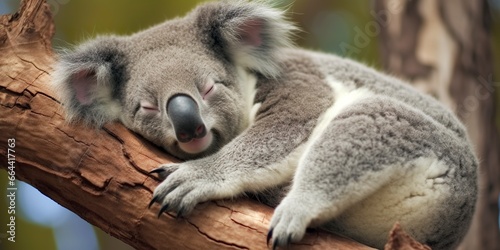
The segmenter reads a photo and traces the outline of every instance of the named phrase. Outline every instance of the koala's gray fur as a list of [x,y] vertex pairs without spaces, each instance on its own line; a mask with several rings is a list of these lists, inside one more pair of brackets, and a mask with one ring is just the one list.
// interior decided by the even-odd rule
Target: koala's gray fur
[[[348,59],[291,47],[289,36],[295,28],[284,19],[282,12],[258,2],[233,1],[203,4],[185,17],[171,20],[130,36],[101,36],[61,55],[54,74],[54,80],[70,120],[81,120],[97,127],[115,119],[177,157],[190,160],[180,164],[166,164],[153,171],[166,178],[155,190],[153,201],[161,204],[160,212],[173,211],[186,216],[198,203],[209,200],[235,197],[245,192],[254,193],[270,205],[278,205],[272,218],[269,236],[275,246],[285,246],[302,238],[307,227],[320,225],[324,228],[353,238],[371,246],[382,248],[392,226],[397,220],[414,237],[436,249],[449,249],[456,246],[467,230],[473,213],[477,189],[476,170],[478,164],[464,128],[454,115],[435,100],[416,91],[403,82]],[[191,120],[200,122],[186,133],[180,132]],[[177,101],[187,101],[192,107],[185,110],[184,105],[170,104],[178,96]],[[166,111],[171,109],[183,113],[179,118]]]

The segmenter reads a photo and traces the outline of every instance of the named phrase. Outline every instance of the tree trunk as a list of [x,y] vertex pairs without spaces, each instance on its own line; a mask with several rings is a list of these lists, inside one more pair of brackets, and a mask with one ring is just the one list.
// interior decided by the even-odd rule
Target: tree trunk
[[[138,249],[266,249],[266,235],[273,209],[248,199],[224,200],[204,203],[198,206],[188,218],[176,219],[170,214],[164,214],[160,219],[156,218],[157,209],[147,209],[153,190],[159,181],[147,173],[160,164],[176,160],[119,124],[109,124],[101,130],[87,128],[81,125],[68,125],[64,120],[58,99],[50,88],[50,75],[54,59],[50,40],[54,32],[54,26],[48,6],[43,0],[22,1],[20,13],[0,17],[0,139],[0,166],[8,171],[9,176],[27,182],[57,202],[108,233]],[[353,241],[320,231],[308,232],[300,243],[292,245],[292,249],[312,248],[317,249],[372,249]],[[9,183],[9,192],[16,192],[15,181]]]
[[409,79],[416,86],[434,96],[453,109],[466,125],[481,164],[479,173],[480,193],[471,229],[460,247],[464,249],[500,249],[500,236],[498,224],[498,200],[500,189],[500,152],[498,131],[495,126],[494,117],[495,113],[494,88],[500,85],[492,81],[492,55],[490,35],[490,17],[486,0],[466,0],[450,1],[422,0],[404,1],[376,0],[376,16],[381,28],[381,49],[385,67],[393,74]]

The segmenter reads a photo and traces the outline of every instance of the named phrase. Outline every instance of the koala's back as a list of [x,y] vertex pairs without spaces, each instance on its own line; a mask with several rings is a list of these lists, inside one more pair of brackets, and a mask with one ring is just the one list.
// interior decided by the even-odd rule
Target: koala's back
[[467,138],[465,127],[461,123],[449,110],[432,97],[423,94],[417,91],[406,83],[396,78],[386,75],[355,61],[330,54],[320,53],[307,50],[295,49],[285,49],[283,58],[286,72],[282,75],[289,76],[291,72],[298,71],[309,75],[312,74],[324,80],[324,82],[334,80],[342,83],[344,90],[348,91],[361,88],[368,90],[374,94],[389,97],[407,104],[418,109],[436,121],[442,124],[462,138]]
[[[331,162],[333,168],[338,168],[330,153],[337,150],[330,141],[342,141],[354,145],[360,144],[359,148],[343,149],[356,163],[344,163],[359,170],[342,169],[347,177],[358,176],[362,178],[391,178],[386,186],[373,188],[373,194],[348,206],[334,221],[327,224],[324,228],[358,239],[372,246],[383,246],[388,231],[397,219],[415,237],[438,249],[445,249],[456,244],[466,231],[474,208],[476,188],[476,169],[478,165],[463,126],[451,112],[434,99],[418,92],[400,80],[384,75],[356,62],[336,56],[295,49],[283,50],[281,61],[284,73],[281,78],[260,84],[261,96],[256,98],[256,102],[269,101],[266,97],[289,101],[298,111],[290,116],[309,116],[315,123],[303,125],[311,127],[309,139],[305,142],[305,154],[321,159],[320,164]],[[368,146],[363,144],[361,137],[381,139]],[[272,197],[264,198],[276,205],[276,194],[272,192]],[[282,109],[280,102],[271,101],[276,111]],[[329,182],[324,189],[334,190],[337,184]],[[325,171],[324,176],[328,176],[326,166],[308,171]],[[324,142],[322,147],[313,147],[320,137]],[[344,124],[336,127],[337,131],[327,128],[335,123]],[[363,134],[351,132],[359,125]],[[363,176],[355,172],[359,171],[375,173]],[[315,180],[315,186],[321,188],[321,180]],[[303,91],[317,98],[301,94]],[[266,107],[266,113],[274,109]],[[294,180],[302,177],[295,175]],[[370,131],[372,124],[375,130]]]

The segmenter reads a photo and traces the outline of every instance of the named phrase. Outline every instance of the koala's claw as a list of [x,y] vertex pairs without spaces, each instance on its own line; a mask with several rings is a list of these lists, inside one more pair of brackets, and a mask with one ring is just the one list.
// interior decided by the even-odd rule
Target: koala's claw
[[185,213],[186,213],[185,209],[181,208],[177,211],[176,218],[177,219],[183,218]]
[[273,233],[273,229],[275,228],[271,227],[268,232],[267,236],[266,241],[267,246],[269,246],[269,242],[272,237]]
[[157,168],[153,169],[150,172],[149,170],[149,174],[158,174],[158,176],[160,179],[164,179],[168,176],[174,172],[179,168],[179,164],[175,164],[164,164]]
[[[289,235],[286,242],[281,242],[279,238],[274,239],[272,246],[272,250],[274,250],[278,248],[280,246],[289,246],[291,242],[291,238]],[[273,237],[273,232],[274,228],[272,227],[271,227],[267,235],[266,243],[269,248],[269,243],[270,241]]]
[[159,167],[154,169],[150,171],[149,170],[149,174],[158,173],[164,172],[166,170],[161,167]]
[[160,209],[157,216],[159,219],[161,215],[167,210],[168,210],[169,206],[169,204],[164,204]]
[[153,196],[153,197],[148,206],[148,209],[150,209],[153,204],[158,200],[158,196]]
[[283,247],[288,248],[292,242],[291,240],[291,236],[289,235],[287,239],[287,240],[284,241],[277,238],[273,241],[272,250],[276,250],[279,247]]

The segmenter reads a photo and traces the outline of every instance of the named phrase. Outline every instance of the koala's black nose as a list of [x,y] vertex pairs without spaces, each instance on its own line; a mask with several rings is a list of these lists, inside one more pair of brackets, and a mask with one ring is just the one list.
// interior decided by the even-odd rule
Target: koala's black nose
[[207,132],[204,124],[201,118],[198,106],[196,102],[190,97],[186,95],[175,95],[168,101],[167,106],[167,113],[174,127],[177,139],[180,142],[188,142],[195,138],[201,138],[205,136]]

